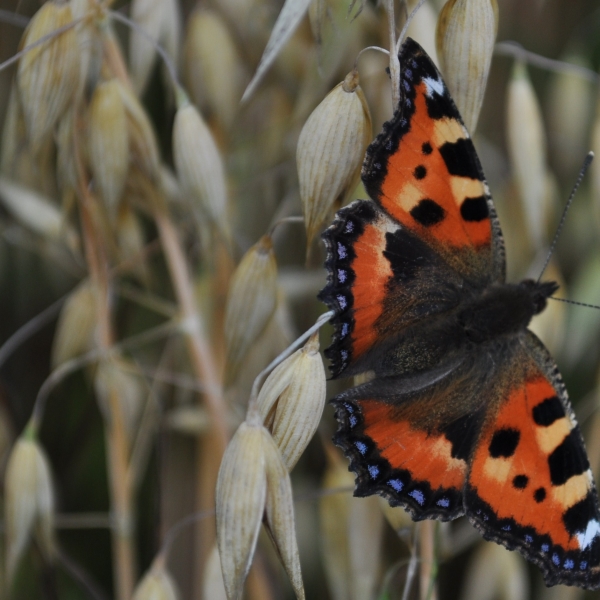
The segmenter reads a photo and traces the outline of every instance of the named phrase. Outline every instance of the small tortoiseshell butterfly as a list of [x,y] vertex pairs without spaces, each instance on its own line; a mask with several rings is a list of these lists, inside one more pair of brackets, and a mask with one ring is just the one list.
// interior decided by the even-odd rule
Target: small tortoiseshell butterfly
[[340,426],[334,440],[351,460],[350,467],[357,475],[356,496],[382,494],[393,505],[404,506],[415,520],[433,518],[447,521],[465,514],[485,538],[517,550],[541,568],[547,585],[566,584],[592,589],[600,587],[600,518],[596,490],[582,438],[555,362],[540,341],[527,328],[532,317],[541,312],[558,285],[527,280],[514,284],[505,283],[505,254],[500,225],[474,146],[436,66],[417,43],[408,38],[401,50],[400,106],[368,150],[361,177],[372,201],[358,200],[340,210],[323,236],[327,247],[328,283],[319,296],[335,313],[333,342],[326,352],[334,378],[371,371],[373,379],[332,399]]

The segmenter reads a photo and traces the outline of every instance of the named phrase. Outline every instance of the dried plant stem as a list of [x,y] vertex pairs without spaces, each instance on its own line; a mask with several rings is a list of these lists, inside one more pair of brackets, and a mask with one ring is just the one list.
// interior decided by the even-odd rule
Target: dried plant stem
[[420,568],[420,600],[437,600],[437,596],[435,584],[435,546],[434,542],[435,536],[435,522],[426,519],[419,524],[419,543],[421,559]]
[[398,55],[395,50],[396,46],[396,29],[394,5],[394,0],[386,0],[385,7],[388,17],[389,39],[389,45],[390,49],[389,58],[389,65],[392,90],[392,105],[394,108],[398,106],[399,102],[400,86],[400,65]]
[[[115,579],[115,597],[119,600],[129,600],[133,594],[136,570],[133,537],[133,491],[128,471],[129,447],[118,396],[113,391],[109,399],[110,414],[105,425],[111,501],[111,506],[114,516],[114,526],[112,530],[114,575]],[[78,196],[85,249],[85,254],[90,276],[98,291],[97,305],[98,332],[97,339],[100,350],[109,351],[115,342],[110,315],[109,292],[109,266],[106,256],[101,234],[97,231],[93,218],[95,200],[89,190],[87,178],[83,164],[78,137],[74,134],[74,152],[78,175]]]

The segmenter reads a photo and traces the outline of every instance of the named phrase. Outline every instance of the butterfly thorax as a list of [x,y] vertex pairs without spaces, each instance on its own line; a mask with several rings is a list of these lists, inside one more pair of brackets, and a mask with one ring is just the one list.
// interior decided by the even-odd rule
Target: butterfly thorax
[[543,311],[546,306],[547,300],[559,287],[555,282],[547,282],[541,283],[530,280],[525,280],[517,284],[506,284],[489,287],[482,295],[469,303],[459,314],[458,319],[467,339],[475,343],[481,343],[495,339],[505,335],[511,335],[527,327],[533,316]]

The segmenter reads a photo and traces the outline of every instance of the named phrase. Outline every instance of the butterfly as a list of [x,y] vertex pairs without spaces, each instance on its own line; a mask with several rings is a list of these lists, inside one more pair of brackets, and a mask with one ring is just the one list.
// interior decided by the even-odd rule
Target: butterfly
[[333,341],[327,351],[333,378],[369,373],[370,380],[333,398],[339,428],[333,441],[344,450],[357,477],[355,496],[382,495],[391,505],[404,507],[414,519],[452,520],[464,514],[485,538],[517,550],[542,569],[546,585],[565,584],[591,589],[600,588],[600,515],[595,486],[583,440],[557,366],[548,351],[527,327],[532,317],[543,310],[558,284],[528,280],[506,284],[504,243],[496,211],[473,144],[438,69],[417,42],[407,38],[400,51],[400,102],[394,115],[367,150],[361,177],[371,200],[357,200],[338,211],[331,226],[323,234],[327,252],[328,283],[318,297],[335,312]]

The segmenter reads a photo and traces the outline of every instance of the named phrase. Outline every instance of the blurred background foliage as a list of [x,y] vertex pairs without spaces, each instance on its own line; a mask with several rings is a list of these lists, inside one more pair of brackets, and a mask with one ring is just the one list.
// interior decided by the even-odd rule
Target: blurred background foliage
[[[301,214],[295,158],[296,143],[303,123],[329,90],[350,71],[359,51],[369,45],[387,46],[387,23],[383,9],[374,1],[350,8],[346,1],[324,0],[324,17],[305,18],[245,106],[238,102],[258,63],[282,4],[280,0],[181,1],[170,5],[180,10],[182,30],[173,41],[178,51],[181,79],[205,118],[223,156],[228,186],[232,251],[211,252],[211,232],[191,219],[183,197],[171,207],[191,267],[201,307],[209,314],[213,351],[222,363],[221,309],[230,273],[242,254],[282,216]],[[92,371],[81,368],[63,381],[50,394],[39,435],[52,467],[57,497],[57,533],[62,555],[55,565],[48,565],[35,543],[26,553],[17,572],[12,597],[76,599],[90,597],[76,576],[77,572],[105,598],[114,597],[109,516],[110,500],[103,415],[95,399]],[[152,388],[160,406],[148,459],[135,495],[137,574],[145,573],[167,531],[177,520],[210,506],[218,464],[210,448],[214,442],[188,379],[154,384],[157,366],[172,379],[190,372],[183,344],[175,337],[133,348],[131,357],[141,369],[140,382],[145,394]],[[344,589],[345,583],[331,574],[331,556],[349,533],[324,532],[318,516],[341,508],[319,500],[323,487],[352,486],[352,477],[328,442],[335,427],[328,407],[319,432],[293,472],[298,537],[307,597],[317,599],[401,598],[413,533],[405,519],[396,524],[402,535],[374,516],[382,509],[376,499],[359,500],[350,508],[356,533],[350,539],[359,555],[374,557],[364,588]],[[528,71],[543,118],[547,188],[539,218],[544,221],[543,244],[546,249],[587,150],[600,152],[598,84],[573,71],[558,72],[530,64]],[[0,341],[5,339],[74,288],[86,274],[85,264],[62,239],[48,239],[32,230],[3,204],[0,209]],[[545,590],[538,570],[502,548],[485,542],[464,522],[436,528],[439,598],[592,598],[600,595],[562,588]],[[274,233],[280,293],[277,316],[227,392],[233,424],[238,422],[253,376],[275,355],[312,324],[324,308],[315,298],[325,281],[323,245],[316,241],[307,265],[303,227],[287,223]],[[475,142],[497,206],[506,240],[510,279],[538,273],[541,261],[524,217],[508,146],[507,98],[514,58],[500,51],[494,56]],[[592,0],[499,0],[498,42],[510,40],[543,57],[581,65],[597,73],[600,67],[600,2]],[[600,473],[599,311],[554,303],[534,327],[557,358],[582,426],[597,481]],[[564,283],[564,296],[581,302],[600,303],[600,168],[596,164],[585,180],[571,210],[548,274]],[[3,470],[10,446],[28,422],[38,390],[49,374],[57,321],[55,316],[4,360],[0,372],[0,459]],[[164,320],[154,309],[159,299],[172,309],[174,296],[153,220],[141,213],[138,226],[148,251],[143,274],[130,271],[121,278],[110,309],[119,340],[154,327]],[[170,550],[168,566],[183,598],[200,598],[213,521],[210,515],[201,527],[183,527]],[[164,164],[173,169],[171,134],[175,109],[173,93],[159,63],[153,63],[141,99],[156,131]],[[360,81],[372,114],[374,136],[392,113],[385,56],[366,52],[359,62]],[[24,26],[40,5],[37,0],[0,0],[0,62],[16,54]],[[290,598],[291,590],[267,540],[260,539],[258,557],[263,585],[250,582],[249,598]],[[0,122],[5,122],[16,67],[0,70]],[[429,0],[423,9],[431,18],[416,39],[426,45],[443,0]],[[210,10],[213,19],[194,41],[192,23],[197,6]],[[127,57],[129,30],[117,22],[113,27]],[[127,12],[133,3],[116,2],[113,8]],[[328,397],[341,388],[338,382],[329,384]],[[326,347],[330,333],[326,327],[320,339]],[[366,197],[361,185],[352,197]]]

